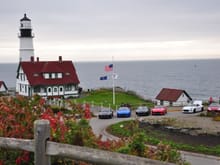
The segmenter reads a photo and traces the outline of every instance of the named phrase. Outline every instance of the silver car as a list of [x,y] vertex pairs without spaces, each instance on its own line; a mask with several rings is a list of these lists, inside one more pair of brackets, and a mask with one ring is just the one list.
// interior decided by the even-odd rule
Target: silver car
[[99,119],[112,118],[113,116],[113,111],[109,108],[103,108],[99,111],[98,116]]

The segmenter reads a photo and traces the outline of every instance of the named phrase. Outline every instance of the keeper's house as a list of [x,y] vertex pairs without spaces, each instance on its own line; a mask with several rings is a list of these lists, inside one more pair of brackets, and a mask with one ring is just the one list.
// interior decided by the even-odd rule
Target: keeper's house
[[0,93],[7,93],[8,89],[5,83],[3,82],[5,81],[0,81]]
[[157,103],[157,105],[172,106],[182,106],[187,105],[190,101],[191,103],[192,99],[189,95],[185,90],[177,89],[163,88],[160,92],[156,97]]
[[29,61],[20,61],[17,71],[16,82],[16,90],[17,94],[25,96],[32,96],[37,94],[45,98],[58,98],[79,97],[79,92],[78,88],[79,80],[75,68],[72,61],[63,61],[60,55],[58,61],[39,61],[39,57],[35,62],[33,55]]

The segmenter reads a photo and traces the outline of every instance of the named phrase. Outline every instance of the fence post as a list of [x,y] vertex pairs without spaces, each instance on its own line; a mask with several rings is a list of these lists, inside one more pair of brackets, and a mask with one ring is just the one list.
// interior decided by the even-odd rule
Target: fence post
[[50,165],[50,156],[46,155],[46,144],[48,139],[49,141],[50,133],[50,124],[48,120],[36,120],[34,123],[34,141],[35,139],[34,145],[35,157],[34,155],[35,161],[35,165]]

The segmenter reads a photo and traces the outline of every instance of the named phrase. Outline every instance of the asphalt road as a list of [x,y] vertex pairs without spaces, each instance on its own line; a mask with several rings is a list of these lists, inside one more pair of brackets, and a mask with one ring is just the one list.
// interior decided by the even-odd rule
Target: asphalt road
[[[111,140],[116,140],[119,138],[109,134],[104,130],[110,125],[121,121],[134,119],[138,117],[134,114],[133,113],[131,118],[120,118],[114,117],[111,119],[99,119],[95,117],[90,120],[90,124],[93,130],[93,131],[97,136],[102,135],[102,140],[106,140],[107,138]],[[220,165],[220,157],[211,156],[200,154],[193,153],[187,152],[181,152],[182,157],[187,161],[191,163],[191,165]],[[176,116],[187,115],[180,112],[168,112],[168,113],[166,116],[174,117]],[[160,118],[164,116],[148,116],[146,117],[155,118]],[[94,115],[98,113],[93,111]],[[189,115],[197,115],[195,114],[186,114]],[[137,118],[141,119],[140,117]]]

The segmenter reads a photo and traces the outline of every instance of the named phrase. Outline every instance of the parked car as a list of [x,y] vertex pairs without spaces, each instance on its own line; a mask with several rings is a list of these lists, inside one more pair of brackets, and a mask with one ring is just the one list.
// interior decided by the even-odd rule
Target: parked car
[[220,104],[218,103],[211,103],[208,107],[207,111],[210,112],[220,112]]
[[98,116],[98,118],[101,119],[108,118],[112,118],[113,116],[113,111],[109,108],[103,108],[99,111]]
[[145,116],[150,115],[150,109],[146,106],[140,106],[135,110],[137,111],[135,111],[137,116]]
[[163,106],[155,106],[155,107],[151,109],[151,114],[154,115],[165,115],[167,112],[167,107]]
[[203,111],[204,107],[203,106],[202,101],[198,100],[194,101],[193,103],[183,107],[182,110],[183,113],[194,113]]
[[131,115],[131,109],[127,107],[121,107],[116,111],[117,117],[130,117]]

